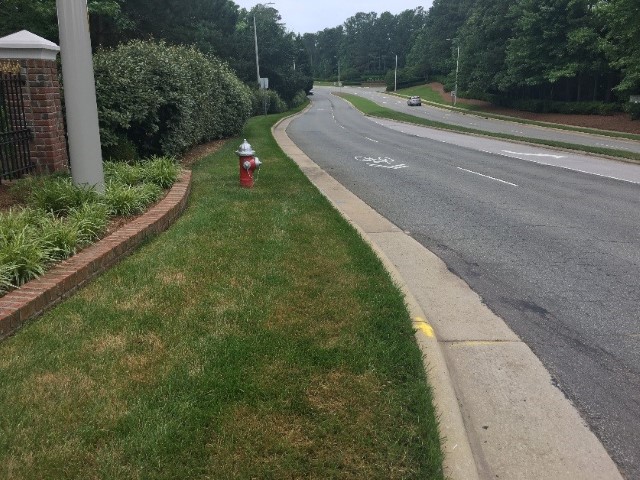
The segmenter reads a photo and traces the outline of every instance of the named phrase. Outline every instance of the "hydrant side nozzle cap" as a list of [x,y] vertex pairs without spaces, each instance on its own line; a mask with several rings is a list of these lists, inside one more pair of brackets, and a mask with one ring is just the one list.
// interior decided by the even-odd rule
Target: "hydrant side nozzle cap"
[[240,156],[250,156],[255,154],[255,152],[252,148],[251,146],[245,138],[244,141],[240,146],[238,151],[236,151],[236,154]]

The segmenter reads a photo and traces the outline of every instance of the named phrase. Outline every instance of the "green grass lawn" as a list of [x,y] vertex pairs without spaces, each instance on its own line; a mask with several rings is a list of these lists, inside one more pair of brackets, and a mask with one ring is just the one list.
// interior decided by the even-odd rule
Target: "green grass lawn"
[[188,209],[173,227],[60,305],[0,344],[0,477],[14,479],[114,478],[133,479],[213,479],[442,478],[442,456],[431,396],[403,298],[372,251],[277,147],[268,130],[278,116],[252,118],[244,133],[265,165],[253,190],[238,187],[237,137],[194,166],[193,189]]
[[480,130],[431,120],[422,117],[418,117],[381,106],[370,100],[361,97],[357,95],[342,93],[333,93],[347,100],[362,112],[367,115],[410,123],[435,128],[463,133],[467,133],[508,140],[522,141],[527,143],[597,154],[619,158],[631,161],[635,163],[640,163],[640,154],[638,153],[607,148],[595,147],[548,140],[530,138],[526,137],[484,131]]

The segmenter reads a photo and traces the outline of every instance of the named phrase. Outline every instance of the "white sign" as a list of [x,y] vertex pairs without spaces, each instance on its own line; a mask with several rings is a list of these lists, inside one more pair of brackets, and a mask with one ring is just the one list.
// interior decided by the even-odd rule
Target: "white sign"
[[269,87],[269,79],[267,78],[260,78],[260,89],[268,89]]

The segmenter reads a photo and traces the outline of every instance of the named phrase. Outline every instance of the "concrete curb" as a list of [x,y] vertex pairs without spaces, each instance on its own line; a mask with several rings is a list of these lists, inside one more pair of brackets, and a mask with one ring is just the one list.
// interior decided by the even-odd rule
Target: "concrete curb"
[[17,289],[0,298],[0,340],[14,333],[22,326],[69,296],[95,277],[117,263],[147,239],[169,228],[179,217],[186,207],[191,185],[191,171],[184,171],[164,199],[148,211],[111,234],[66,260],[62,261],[42,276],[29,282]]
[[[426,316],[407,286],[399,272],[380,247],[365,231],[361,226],[353,221],[344,207],[345,203],[341,198],[350,197],[351,203],[363,203],[309,159],[289,138],[285,129],[294,118],[305,113],[311,105],[301,112],[284,118],[272,127],[272,134],[283,151],[294,160],[311,181],[374,250],[404,295],[410,315],[414,322],[416,340],[423,355],[423,363],[428,375],[439,420],[440,435],[444,454],[444,471],[449,479],[472,480],[479,478],[467,433],[454,389],[442,351],[433,330],[426,320]],[[389,224],[387,228],[394,232],[401,233],[398,228]],[[371,210],[374,217],[378,215]]]

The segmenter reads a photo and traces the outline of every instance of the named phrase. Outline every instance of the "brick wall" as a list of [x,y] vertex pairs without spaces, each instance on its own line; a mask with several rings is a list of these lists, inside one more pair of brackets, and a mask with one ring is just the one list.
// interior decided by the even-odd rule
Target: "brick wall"
[[24,88],[25,98],[25,115],[28,125],[32,130],[34,137],[31,147],[31,158],[40,172],[54,172],[68,167],[68,158],[62,107],[60,86],[58,76],[57,62],[53,61],[37,59],[19,60],[26,74],[26,84]]

